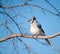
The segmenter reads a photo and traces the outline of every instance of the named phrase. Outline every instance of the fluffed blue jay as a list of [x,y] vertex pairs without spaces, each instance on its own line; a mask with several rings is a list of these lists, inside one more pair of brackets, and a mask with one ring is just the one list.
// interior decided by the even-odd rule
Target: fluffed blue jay
[[[30,30],[32,34],[37,35],[45,36],[45,33],[43,29],[42,28],[41,24],[39,24],[35,17],[33,17],[29,20],[30,24]],[[48,44],[50,44],[49,40],[47,39],[45,39]]]

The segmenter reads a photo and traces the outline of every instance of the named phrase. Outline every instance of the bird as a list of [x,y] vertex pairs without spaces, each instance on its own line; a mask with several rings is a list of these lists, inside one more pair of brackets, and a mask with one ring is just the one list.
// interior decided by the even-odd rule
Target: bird
[[[30,22],[30,32],[35,35],[37,35],[46,36],[44,30],[43,31],[42,27],[40,23],[39,24],[35,17],[34,15],[28,22]],[[49,40],[47,39],[44,40],[50,45],[51,44]]]

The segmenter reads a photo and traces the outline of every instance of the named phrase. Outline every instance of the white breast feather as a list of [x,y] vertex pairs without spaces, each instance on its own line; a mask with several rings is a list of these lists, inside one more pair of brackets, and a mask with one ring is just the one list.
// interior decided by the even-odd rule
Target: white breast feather
[[36,34],[40,34],[40,32],[39,28],[36,27],[38,26],[33,26],[35,25],[31,26],[30,31],[32,32],[30,33]]

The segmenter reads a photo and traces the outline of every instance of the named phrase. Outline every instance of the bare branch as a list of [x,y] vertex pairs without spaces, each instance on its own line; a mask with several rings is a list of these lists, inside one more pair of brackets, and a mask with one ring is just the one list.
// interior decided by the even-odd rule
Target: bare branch
[[[60,15],[51,11],[46,9],[46,8],[33,4],[29,4],[25,3],[23,4],[19,4],[12,6],[4,6],[0,7],[1,8],[7,9],[19,7],[26,6],[31,6],[39,8],[46,11],[47,12],[48,12],[59,17],[60,17]],[[1,12],[0,11],[0,13],[1,13]]]
[[[24,45],[28,52],[30,52],[31,49],[29,48],[25,42],[21,40],[22,39],[17,37],[18,40]],[[13,34],[14,34],[12,30],[6,25],[4,23],[0,23],[2,25],[5,27],[7,28],[5,29],[7,29]],[[14,44],[14,43],[13,41],[13,45],[15,48],[16,53],[18,54],[18,53]]]
[[60,17],[60,15],[51,11],[44,8],[40,6],[32,4],[26,4],[28,5],[36,7],[46,11],[47,12],[48,12],[52,14]]
[[35,36],[23,34],[13,34],[4,38],[0,39],[0,42],[2,42],[12,38],[17,37],[29,38],[33,38],[44,39],[49,39],[54,38],[60,35],[60,32],[57,33],[49,36],[42,36],[40,35],[36,36],[35,34]]
[[18,7],[27,5],[25,4],[18,4],[14,6],[1,6],[0,8],[8,9]]
[[48,4],[54,8],[58,13],[60,13],[58,9],[47,0],[45,0]]
[[5,10],[4,12],[0,12],[1,13],[2,13],[6,15],[14,22],[18,29],[20,33],[22,33],[19,27],[19,26],[15,20],[7,13],[6,12]]

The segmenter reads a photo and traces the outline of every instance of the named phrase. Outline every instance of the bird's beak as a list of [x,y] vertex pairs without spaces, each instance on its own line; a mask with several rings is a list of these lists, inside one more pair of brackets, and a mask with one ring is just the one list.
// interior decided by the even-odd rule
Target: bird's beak
[[27,21],[30,22],[30,20]]
[[28,20],[28,22],[32,21],[30,20],[32,19]]

